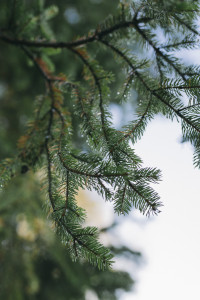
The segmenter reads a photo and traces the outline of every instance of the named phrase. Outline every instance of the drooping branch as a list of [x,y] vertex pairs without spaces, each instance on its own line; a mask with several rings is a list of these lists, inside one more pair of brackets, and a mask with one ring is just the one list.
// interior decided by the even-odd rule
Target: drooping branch
[[65,202],[65,206],[63,210],[62,217],[64,217],[65,216],[68,204],[69,192],[69,172],[67,169],[66,176],[66,194],[65,192],[66,196],[65,194],[66,197]]
[[191,25],[187,23],[183,20],[176,14],[173,15],[173,16],[175,19],[177,21],[182,25],[184,26],[190,31],[196,35],[199,35],[198,31],[191,26],[189,26]]
[[136,23],[135,28],[138,32],[143,38],[153,49],[157,57],[158,56],[159,56],[171,66],[177,73],[178,74],[180,75],[183,80],[186,80],[186,78],[184,74],[180,70],[168,56],[163,54],[159,47],[158,47],[150,40],[142,29],[141,29]]
[[187,123],[192,127],[198,132],[200,133],[200,129],[181,113],[180,110],[179,110],[175,108],[155,91],[154,88],[152,91],[151,86],[150,88],[144,79],[143,80],[142,74],[139,73],[132,64],[130,60],[125,56],[123,52],[111,44],[106,41],[101,41],[116,53],[122,58],[123,58],[126,63],[133,69],[134,73],[136,76],[141,82],[147,91],[151,93],[152,96],[154,96],[162,102],[167,106],[173,111],[175,112],[178,117],[179,117]]

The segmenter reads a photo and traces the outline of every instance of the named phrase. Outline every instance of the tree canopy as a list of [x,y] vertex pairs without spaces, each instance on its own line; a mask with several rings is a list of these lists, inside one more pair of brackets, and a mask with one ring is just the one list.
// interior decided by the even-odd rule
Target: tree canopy
[[[77,205],[76,196],[80,188],[97,191],[106,201],[112,201],[116,213],[127,215],[133,207],[148,216],[159,213],[161,205],[160,197],[151,186],[161,180],[161,172],[157,168],[143,167],[142,160],[134,150],[134,145],[142,136],[149,122],[158,114],[180,122],[182,127],[182,140],[190,142],[194,148],[194,166],[200,167],[199,67],[195,65],[187,65],[176,56],[179,50],[197,47],[199,34],[197,21],[199,10],[199,1],[148,1],[144,0],[132,1],[90,1],[67,1],[32,1],[1,1],[0,19],[1,63],[1,122],[3,126],[0,131],[2,139],[1,154],[3,159],[0,166],[0,186],[2,190],[10,190],[10,182],[31,172],[40,173],[40,185],[46,193],[46,211],[58,235],[74,261],[81,258],[102,269],[108,269],[112,264],[113,254],[97,240],[98,230],[94,227],[83,226],[86,214],[84,210]],[[112,122],[111,102],[123,107],[126,102],[132,103],[134,110],[132,121],[120,128],[115,128]],[[4,209],[5,202],[1,201],[0,210]],[[8,152],[11,158],[5,158]],[[18,137],[17,150],[15,144]],[[10,135],[6,136],[7,128]]]

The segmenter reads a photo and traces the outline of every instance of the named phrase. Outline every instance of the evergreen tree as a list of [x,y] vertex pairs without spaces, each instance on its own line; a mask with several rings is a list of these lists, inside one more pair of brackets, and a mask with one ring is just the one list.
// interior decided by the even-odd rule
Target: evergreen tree
[[[142,167],[142,159],[133,151],[134,144],[143,134],[148,123],[159,113],[172,120],[176,119],[182,123],[183,141],[189,141],[194,147],[194,166],[200,167],[199,81],[199,67],[184,65],[175,55],[178,50],[196,47],[198,43],[198,30],[196,22],[199,8],[198,1],[148,1],[144,0],[115,2],[114,13],[86,32],[80,31],[81,36],[71,37],[71,33],[64,23],[56,24],[56,18],[63,17],[63,1],[60,5],[54,1],[14,1],[2,1],[1,6],[0,39],[4,50],[13,53],[21,50],[20,62],[26,63],[36,71],[45,88],[44,93],[35,98],[33,111],[25,133],[18,139],[18,152],[13,159],[6,159],[1,162],[1,189],[7,188],[9,182],[22,174],[27,175],[31,170],[42,173],[42,185],[47,194],[47,210],[50,218],[55,225],[58,236],[65,245],[74,261],[80,258],[104,270],[111,266],[113,257],[109,250],[98,242],[98,228],[82,226],[85,218],[85,211],[76,205],[76,195],[79,188],[95,190],[107,200],[112,201],[117,214],[127,214],[134,207],[147,216],[159,213],[161,204],[159,197],[150,184],[160,181],[160,169]],[[122,105],[126,101],[132,101],[136,106],[135,115],[132,121],[119,130],[113,127],[109,106],[112,101]],[[73,11],[65,10],[65,16],[71,24],[79,18],[78,6]],[[31,89],[35,90],[35,85],[33,80]],[[182,96],[187,95],[187,104]]]

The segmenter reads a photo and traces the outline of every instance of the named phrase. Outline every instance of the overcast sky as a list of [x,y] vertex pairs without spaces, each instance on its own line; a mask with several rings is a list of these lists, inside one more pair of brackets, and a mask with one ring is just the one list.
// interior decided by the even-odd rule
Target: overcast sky
[[200,207],[200,198],[199,194],[200,180],[200,170],[194,169],[192,160],[193,158],[193,149],[189,143],[180,144],[181,133],[180,124],[174,123],[158,116],[149,126],[141,141],[136,146],[136,151],[143,159],[144,165],[161,168],[163,181],[156,188],[160,195],[164,205],[160,214],[156,217],[151,218],[147,220],[136,212],[135,217],[140,221],[132,223],[127,221],[121,226],[121,231],[126,233],[125,241],[138,250],[142,251],[146,263],[139,267],[139,273],[136,275],[138,280],[135,293],[124,296],[122,300],[147,300],[145,299],[162,300],[177,299],[186,300],[191,299],[196,300],[200,300],[200,286],[199,282],[200,276],[200,219],[199,215]]

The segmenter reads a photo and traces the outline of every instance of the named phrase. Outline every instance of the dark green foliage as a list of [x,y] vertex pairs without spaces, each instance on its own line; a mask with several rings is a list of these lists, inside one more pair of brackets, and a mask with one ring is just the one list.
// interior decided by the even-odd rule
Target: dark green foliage
[[[21,173],[27,173],[31,168],[35,171],[43,169],[45,174],[43,181],[47,194],[50,216],[62,241],[66,245],[73,259],[83,258],[101,269],[108,269],[112,262],[112,254],[97,241],[97,229],[92,227],[82,227],[85,216],[84,211],[77,206],[75,198],[79,188],[94,189],[106,199],[114,203],[115,211],[119,214],[127,214],[134,207],[147,216],[159,213],[161,204],[157,193],[153,189],[151,184],[160,181],[160,171],[154,168],[142,168],[142,161],[135,153],[130,144],[131,140],[133,145],[141,137],[149,122],[159,113],[172,120],[175,118],[182,123],[183,140],[191,142],[195,149],[194,164],[200,167],[200,124],[198,68],[186,66],[176,58],[174,52],[183,48],[196,47],[198,32],[195,23],[199,6],[198,2],[190,1],[183,3],[179,1],[122,1],[115,6],[115,13],[84,33],[80,31],[81,37],[71,37],[68,23],[66,36],[64,32],[65,22],[59,31],[56,21],[59,16],[63,17],[63,11],[58,9],[59,4],[51,1],[17,1],[2,4],[6,12],[2,13],[0,40],[5,50],[9,45],[9,51],[20,51],[24,54],[19,60],[29,65],[44,83],[45,90],[42,96],[36,98],[34,112],[26,132],[18,141],[18,153],[13,161],[3,161],[2,166],[1,187],[6,186],[7,182]],[[109,107],[110,102],[122,103],[130,100],[130,94],[133,89],[138,95],[133,99],[137,107],[132,121],[120,130],[114,128]],[[192,104],[185,104],[180,96],[184,93],[192,100]],[[107,64],[107,55],[112,62]],[[34,79],[31,88],[35,90]],[[61,0],[60,9],[65,4]],[[158,32],[162,33],[162,40]]]

